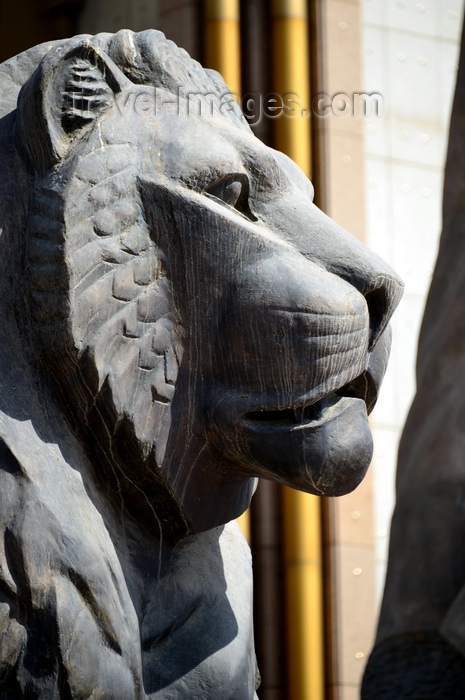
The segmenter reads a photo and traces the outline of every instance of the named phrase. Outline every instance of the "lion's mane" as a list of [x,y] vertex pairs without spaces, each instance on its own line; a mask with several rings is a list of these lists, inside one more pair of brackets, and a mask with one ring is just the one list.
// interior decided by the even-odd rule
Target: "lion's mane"
[[[171,404],[182,351],[182,333],[173,314],[171,284],[163,256],[147,228],[137,186],[138,171],[126,167],[128,144],[123,134],[99,154],[90,154],[58,176],[43,169],[33,102],[35,98],[34,73],[44,57],[67,51],[90,37],[43,44],[10,60],[0,68],[1,232],[0,316],[2,329],[0,348],[0,688],[1,698],[155,698],[168,685],[173,698],[187,696],[171,660],[177,658],[185,675],[237,637],[236,620],[242,613],[231,614],[221,565],[209,594],[220,613],[216,636],[208,637],[200,656],[190,657],[182,631],[196,624],[196,605],[202,607],[204,574],[200,575],[194,608],[177,609],[172,592],[162,587],[179,586],[196,574],[186,573],[185,558],[201,556],[213,570],[223,560],[219,553],[221,528],[180,545],[165,577],[167,552],[162,533],[175,540],[189,532],[157,470],[153,433]],[[92,45],[103,50],[133,83],[158,87],[178,97],[180,90],[214,94],[220,99],[228,91],[218,73],[207,71],[157,31],[92,36]],[[120,482],[132,492],[134,508],[147,530],[159,533],[160,547],[148,577],[155,582],[143,600],[128,580],[137,537],[125,515]],[[240,661],[230,697],[242,697],[243,688],[255,682],[250,642],[239,642],[250,657]],[[76,56],[67,79],[80,79],[98,88],[98,78]],[[224,117],[240,128],[248,128],[239,110],[233,104]],[[130,458],[139,470],[139,482],[133,484],[120,465]],[[229,543],[247,570],[247,553],[229,531]],[[160,507],[155,513],[143,489],[157,490]],[[252,638],[248,613],[241,624],[246,638]],[[133,368],[143,369],[144,383],[135,382]],[[141,626],[145,626],[148,638],[141,650]],[[202,673],[190,680],[190,689],[202,682]],[[99,480],[99,470],[106,459],[106,477]],[[160,597],[173,603],[164,607],[157,603]],[[15,134],[25,134],[19,148]]]

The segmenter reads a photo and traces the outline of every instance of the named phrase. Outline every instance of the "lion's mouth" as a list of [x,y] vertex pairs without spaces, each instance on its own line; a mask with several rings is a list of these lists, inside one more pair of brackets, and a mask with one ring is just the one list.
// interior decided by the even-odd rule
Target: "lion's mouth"
[[377,391],[370,378],[369,373],[365,372],[358,377],[339,389],[310,404],[292,406],[280,409],[262,409],[248,412],[243,415],[243,420],[256,430],[289,429],[297,429],[308,426],[321,424],[331,417],[346,405],[346,401],[341,400],[345,398],[362,399],[367,405],[367,413],[371,410],[376,400]]

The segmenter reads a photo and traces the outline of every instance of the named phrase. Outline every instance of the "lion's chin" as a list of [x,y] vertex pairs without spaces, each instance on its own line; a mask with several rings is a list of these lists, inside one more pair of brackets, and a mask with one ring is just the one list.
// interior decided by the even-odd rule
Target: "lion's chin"
[[241,433],[252,463],[258,467],[259,475],[307,492],[324,496],[339,496],[350,492],[357,487],[365,475],[371,461],[373,449],[372,438],[368,423],[366,403],[363,399],[332,394],[302,412],[300,416],[294,411],[259,412],[246,414],[241,421]]

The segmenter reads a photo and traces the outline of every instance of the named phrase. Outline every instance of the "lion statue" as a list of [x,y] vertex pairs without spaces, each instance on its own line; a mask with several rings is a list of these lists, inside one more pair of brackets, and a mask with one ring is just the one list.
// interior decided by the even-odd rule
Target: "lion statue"
[[389,352],[388,322],[403,288],[393,271],[314,206],[311,183],[290,160],[256,140],[218,73],[204,69],[157,31],[121,32],[41,44],[0,66],[1,103],[0,344],[0,695],[5,700],[30,699],[251,700],[257,680],[251,621],[251,570],[248,547],[233,520],[248,508],[258,476],[315,494],[340,495],[354,489],[366,473],[372,450],[367,414],[375,402]]

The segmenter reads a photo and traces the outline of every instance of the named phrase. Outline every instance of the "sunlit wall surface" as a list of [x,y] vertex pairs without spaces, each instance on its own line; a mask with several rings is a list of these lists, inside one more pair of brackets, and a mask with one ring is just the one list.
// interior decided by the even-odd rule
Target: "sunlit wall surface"
[[365,126],[366,242],[395,267],[405,281],[405,296],[393,320],[394,342],[390,365],[373,419],[375,446],[374,475],[375,540],[377,576],[377,595],[381,597],[386,567],[389,529],[394,502],[395,473],[398,441],[415,389],[414,369],[419,328],[434,265],[441,227],[442,187],[450,114],[456,77],[464,0],[426,0],[419,2],[408,0],[364,0],[362,22],[364,87],[366,91],[381,93],[385,110],[382,116],[367,118]]

